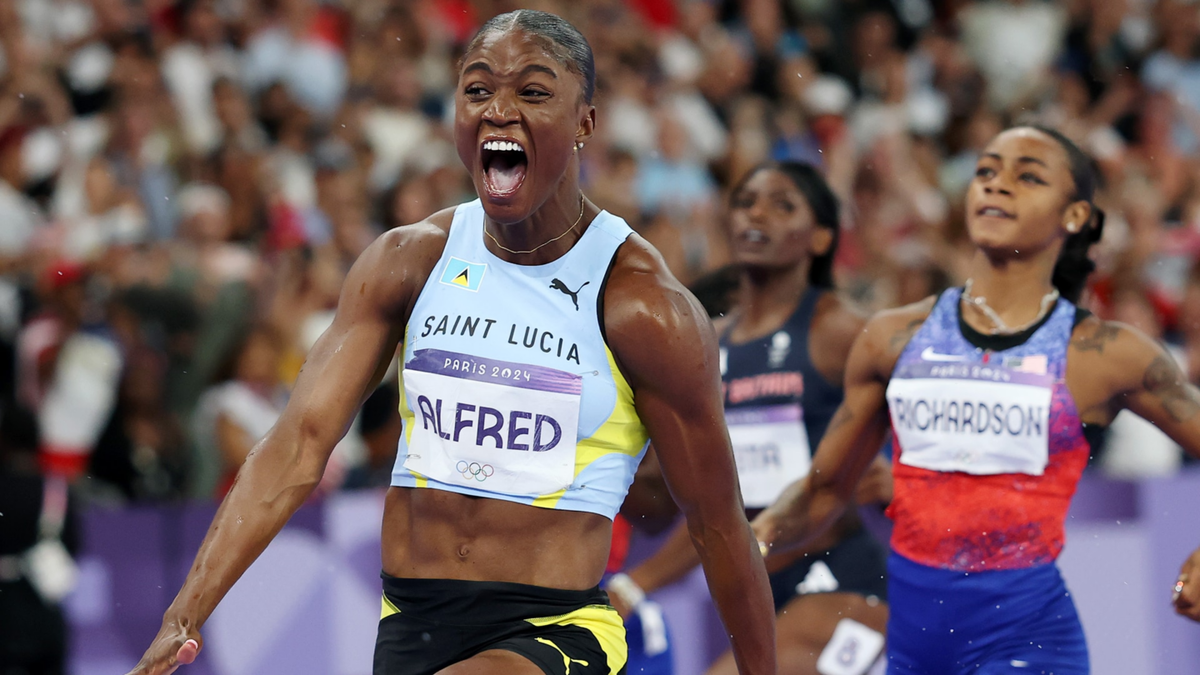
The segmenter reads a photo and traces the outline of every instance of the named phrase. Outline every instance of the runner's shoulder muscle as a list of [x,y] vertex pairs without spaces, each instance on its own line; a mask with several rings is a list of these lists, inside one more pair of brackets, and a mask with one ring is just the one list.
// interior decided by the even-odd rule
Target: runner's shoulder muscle
[[[657,251],[637,234],[632,234],[618,250],[605,290],[604,303],[604,319],[607,341],[624,373],[636,390],[638,382],[666,385],[660,378],[691,379],[676,370],[682,367],[679,361],[706,353],[708,346],[715,357],[716,338],[706,313],[691,293],[674,277]],[[714,362],[712,372],[717,373]],[[695,368],[702,364],[691,364]]]
[[343,297],[349,292],[365,297],[377,309],[399,323],[406,322],[412,306],[444,250],[454,209],[450,208],[436,213],[423,221],[389,230],[378,237],[359,258],[347,279]]
[[[848,383],[851,377],[887,382],[901,353],[928,317],[937,301],[937,296],[932,296],[921,301],[897,308],[880,311],[867,321],[851,350],[851,361],[848,365]],[[854,364],[855,350],[862,352],[858,364]],[[852,365],[858,365],[859,369],[852,369]]]

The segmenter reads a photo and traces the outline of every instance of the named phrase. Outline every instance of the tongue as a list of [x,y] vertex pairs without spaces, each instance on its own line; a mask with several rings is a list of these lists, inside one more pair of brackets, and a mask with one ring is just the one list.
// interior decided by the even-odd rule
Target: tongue
[[494,162],[487,170],[487,179],[494,192],[505,194],[513,192],[519,187],[525,176],[525,163],[517,163],[510,166],[503,162]]

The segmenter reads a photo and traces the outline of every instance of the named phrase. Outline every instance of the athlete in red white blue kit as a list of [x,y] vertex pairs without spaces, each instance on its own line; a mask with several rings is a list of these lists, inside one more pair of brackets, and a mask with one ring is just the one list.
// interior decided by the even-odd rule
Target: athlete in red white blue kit
[[1086,253],[1102,233],[1103,214],[1093,203],[1096,181],[1090,160],[1068,139],[1051,129],[1018,126],[995,137],[981,156],[967,196],[967,226],[976,251],[966,285],[912,306],[880,313],[870,321],[850,352],[844,401],[824,437],[807,478],[791,486],[754,524],[759,539],[774,553],[808,545],[843,513],[890,425],[895,437],[894,497],[888,512],[895,521],[889,563],[888,673],[898,675],[988,675],[1023,672],[1080,675],[1090,672],[1086,643],[1074,605],[1054,562],[1064,545],[1064,519],[1096,434],[1125,408],[1154,423],[1192,454],[1200,457],[1200,395],[1161,346],[1129,326],[1102,321],[1076,306],[1093,266]]

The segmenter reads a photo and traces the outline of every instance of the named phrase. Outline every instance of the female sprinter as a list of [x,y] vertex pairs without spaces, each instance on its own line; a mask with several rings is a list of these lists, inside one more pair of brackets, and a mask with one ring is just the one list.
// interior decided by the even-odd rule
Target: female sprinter
[[716,339],[700,307],[667,271],[660,257],[619,218],[597,210],[580,194],[578,152],[595,128],[593,56],[582,34],[557,16],[521,10],[490,20],[467,48],[460,73],[454,131],[458,151],[481,198],[381,236],[357,261],[345,283],[333,325],[315,345],[281,420],[252,453],[220,508],[186,580],[135,674],[168,672],[196,657],[201,628],[214,607],[318,483],[331,449],[402,343],[401,402],[404,430],[384,514],[382,552],[384,595],[373,666],[376,675],[563,675],[617,674],[626,662],[621,620],[597,586],[608,556],[612,523],[649,438],[653,438],[666,481],[688,519],[743,673],[774,674],[773,616],[762,558],[738,500],[720,400]]
[[852,348],[847,366],[845,399],[825,435],[808,477],[792,486],[755,521],[757,535],[774,553],[811,545],[842,514],[890,423],[895,435],[894,498],[888,510],[895,523],[889,560],[888,673],[902,674],[1088,673],[1087,649],[1077,614],[1054,562],[1064,543],[1064,524],[1071,496],[1088,459],[1094,431],[1107,426],[1120,409],[1128,409],[1151,421],[1195,455],[1200,455],[1200,392],[1188,384],[1164,348],[1127,326],[1101,321],[1075,306],[1092,266],[1086,251],[1102,235],[1103,215],[1093,203],[1095,180],[1089,160],[1072,142],[1053,130],[1020,126],[997,135],[983,153],[967,196],[967,229],[977,248],[969,282],[938,297],[872,317]]
[[[735,304],[727,318],[717,320],[725,407],[744,504],[751,518],[776,500],[787,485],[805,476],[811,463],[811,448],[819,442],[842,398],[842,383],[848,350],[866,321],[833,292],[832,268],[838,235],[839,203],[817,170],[803,163],[765,163],[750,171],[731,193],[730,233],[734,262],[741,270]],[[771,585],[777,612],[777,661],[780,674],[817,674],[817,661],[827,645],[835,653],[843,646],[829,642],[840,622],[847,622],[843,634],[873,633],[880,649],[886,620],[886,552],[850,510],[813,547],[819,554],[794,553],[772,561]],[[626,616],[645,594],[677,581],[700,562],[682,525],[656,554],[627,574],[610,580],[607,586],[616,606]],[[727,655],[714,666],[712,673],[735,673],[734,659]],[[879,471],[888,478],[886,463],[880,460]]]

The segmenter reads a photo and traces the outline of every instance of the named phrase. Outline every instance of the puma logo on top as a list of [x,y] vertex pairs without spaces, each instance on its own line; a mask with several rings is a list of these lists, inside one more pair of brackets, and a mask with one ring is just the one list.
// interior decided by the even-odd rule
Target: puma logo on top
[[553,278],[549,288],[562,292],[570,297],[577,311],[579,310],[578,299],[578,294],[582,289],[584,287],[590,283],[585,281],[579,288],[574,291],[570,290],[563,281],[557,278]]

